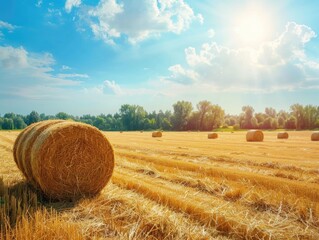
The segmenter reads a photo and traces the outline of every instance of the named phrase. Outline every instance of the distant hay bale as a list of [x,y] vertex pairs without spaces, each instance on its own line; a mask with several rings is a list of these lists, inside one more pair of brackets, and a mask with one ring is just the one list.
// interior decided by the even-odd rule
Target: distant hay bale
[[259,142],[263,141],[264,137],[264,135],[262,131],[258,130],[249,130],[246,135],[246,140],[249,141],[254,141]]
[[112,146],[104,135],[96,128],[83,123],[59,120],[50,120],[31,125],[20,133],[15,143],[13,154],[16,162],[19,168],[30,182],[36,187],[41,189],[47,197],[57,199],[76,199],[81,197],[94,195],[100,192],[105,186],[111,177],[114,166],[114,154]]
[[319,131],[315,132],[313,132],[311,136],[311,140],[314,141],[319,141]]
[[277,135],[277,139],[288,139],[289,135],[287,132],[279,132]]
[[208,133],[208,139],[214,139],[218,138],[218,134],[216,133]]
[[156,132],[152,132],[152,137],[162,137],[162,132],[160,131],[154,131]]

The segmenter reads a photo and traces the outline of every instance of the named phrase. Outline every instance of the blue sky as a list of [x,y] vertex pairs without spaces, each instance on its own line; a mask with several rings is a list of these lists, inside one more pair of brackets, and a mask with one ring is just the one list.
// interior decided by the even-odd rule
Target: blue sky
[[198,102],[205,99],[221,106],[229,113],[240,113],[243,105],[251,105],[258,111],[264,111],[265,107],[288,110],[290,105],[295,103],[319,105],[319,14],[319,5],[318,1],[266,0],[248,1],[228,0],[222,1],[204,0],[200,1],[182,0],[67,0],[55,1],[45,0],[23,1],[0,1],[0,114],[11,112],[26,114],[35,109],[40,113],[53,114],[62,111],[76,115],[89,114],[114,113],[125,103],[142,105],[147,111],[172,110],[172,104],[179,100],[191,101],[195,107]]

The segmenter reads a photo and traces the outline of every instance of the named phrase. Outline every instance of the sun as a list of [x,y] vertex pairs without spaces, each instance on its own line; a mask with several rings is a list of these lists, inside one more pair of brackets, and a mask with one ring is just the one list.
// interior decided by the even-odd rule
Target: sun
[[271,19],[266,16],[262,11],[254,9],[250,9],[249,11],[245,11],[234,18],[234,22],[233,26],[235,26],[234,31],[237,38],[241,45],[248,46],[254,46],[258,45],[267,40],[270,34],[271,23]]

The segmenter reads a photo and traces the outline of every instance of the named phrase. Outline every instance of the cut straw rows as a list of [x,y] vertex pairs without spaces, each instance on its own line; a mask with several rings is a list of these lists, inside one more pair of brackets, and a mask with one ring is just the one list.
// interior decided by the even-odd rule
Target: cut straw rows
[[199,221],[206,225],[215,227],[216,229],[225,233],[229,233],[241,237],[247,237],[251,239],[269,239],[269,234],[257,227],[252,227],[248,229],[250,225],[245,225],[234,220],[227,219],[223,216],[213,212],[211,205],[208,205],[199,199],[194,200],[194,197],[189,195],[185,198],[185,192],[177,192],[176,189],[171,189],[166,186],[158,186],[141,178],[133,177],[123,173],[114,173],[113,178],[113,182],[118,185],[127,189],[134,190],[143,195],[163,205],[167,205],[179,211],[187,213]]
[[[287,220],[285,215],[282,217],[275,213],[267,212],[267,214],[264,212],[259,213],[242,205],[235,202],[228,203],[223,200],[207,194],[198,192],[194,189],[183,186],[173,183],[169,183],[163,179],[147,177],[122,169],[115,174],[114,182],[129,189],[133,189],[149,198],[162,204],[170,206],[179,211],[186,212],[192,217],[203,223],[216,227],[220,231],[249,239],[258,239],[258,237],[263,236],[267,239],[271,235],[277,239],[284,239],[288,236],[292,238],[296,236],[312,236],[314,233],[313,229],[308,229],[297,221],[293,222],[291,220]],[[280,229],[286,229],[290,228],[289,235]],[[232,193],[227,193],[224,197],[233,197]],[[232,214],[236,212],[235,216]]]
[[293,199],[297,198],[292,194],[283,193],[279,191],[266,189],[259,187],[253,187],[244,183],[244,182],[226,180],[222,178],[213,178],[204,176],[199,172],[186,172],[168,167],[164,167],[144,162],[143,161],[134,163],[131,159],[128,160],[122,159],[121,163],[117,165],[117,168],[123,168],[133,172],[157,179],[163,180],[167,182],[166,185],[177,184],[192,188],[196,192],[200,191],[225,200],[226,201],[235,202],[261,212],[268,210],[275,214],[285,215],[289,214],[289,216],[297,221],[307,222],[308,225],[319,227],[319,204],[303,198],[300,198],[298,202]]
[[229,180],[242,181],[249,181],[251,185],[262,186],[269,189],[275,189],[288,193],[292,193],[298,196],[306,197],[313,201],[319,201],[319,187],[317,184],[305,183],[287,179],[280,179],[280,184],[278,181],[278,177],[266,176],[260,174],[243,172],[241,171],[234,171],[223,168],[217,167],[212,167],[207,164],[198,164],[187,162],[183,162],[171,159],[167,160],[167,159],[158,157],[144,156],[140,154],[128,153],[117,153],[121,156],[127,157],[131,159],[134,158],[142,160],[147,162],[151,162],[157,165],[161,165],[167,167],[172,167],[178,169],[194,172],[194,171],[198,171],[209,176],[216,177],[222,177]]

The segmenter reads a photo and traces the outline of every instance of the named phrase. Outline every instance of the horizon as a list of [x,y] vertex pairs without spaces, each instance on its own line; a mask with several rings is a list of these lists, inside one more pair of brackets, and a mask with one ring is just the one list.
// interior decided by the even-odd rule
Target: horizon
[[39,113],[52,114],[64,112],[77,116],[116,113],[122,104],[141,105],[147,112],[172,110],[173,103],[184,100],[192,103],[194,108],[199,101],[207,100],[222,107],[227,114],[235,115],[242,113],[242,106],[250,105],[258,112],[264,112],[266,107],[288,111],[291,105],[298,103],[304,105],[319,105],[318,97],[319,89],[319,62],[318,17],[319,3],[288,0],[279,2],[262,0],[257,2],[232,0],[225,2],[178,0],[170,1],[86,0],[45,1],[17,2],[0,2],[0,72],[1,76],[0,103],[1,115],[10,112],[21,114],[27,114],[34,110]]

